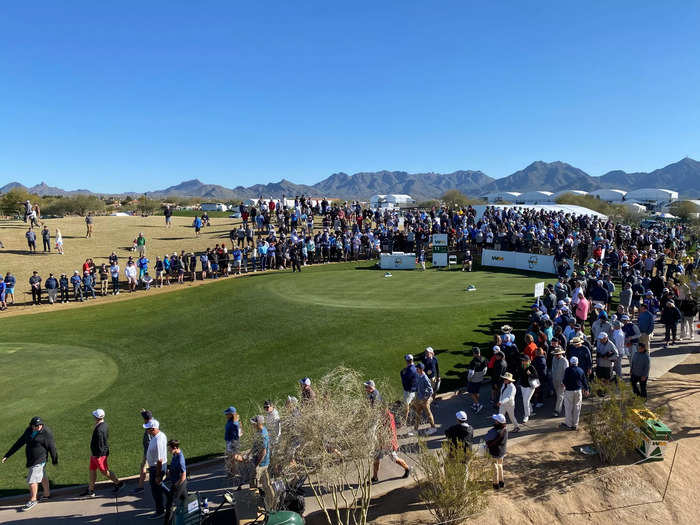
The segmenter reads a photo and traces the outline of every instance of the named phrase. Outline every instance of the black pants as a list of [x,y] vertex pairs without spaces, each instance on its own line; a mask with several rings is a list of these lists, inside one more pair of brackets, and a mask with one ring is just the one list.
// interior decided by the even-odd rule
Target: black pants
[[112,277],[112,292],[115,293],[119,291],[119,278],[117,277]]
[[43,251],[47,251],[50,252],[50,240],[47,239],[43,239]]
[[631,383],[633,390],[635,394],[644,398],[647,399],[647,379],[642,380],[640,376],[631,375]]
[[164,513],[165,509],[163,501],[164,492],[160,484],[161,483],[156,483],[156,478],[158,475],[158,467],[150,467],[150,465],[148,469],[149,473],[149,482],[156,509],[155,508],[156,514],[160,514]]
[[292,268],[293,272],[296,271],[302,272],[301,271],[301,267],[299,259],[295,258],[294,258],[291,260],[292,264]]
[[68,302],[69,298],[69,292],[68,288],[60,288],[60,298],[61,302]]
[[670,342],[672,336],[672,341],[675,342],[677,337],[677,324],[673,324],[665,325],[665,342]]
[[40,304],[41,296],[41,288],[37,288],[32,286],[31,290],[32,296],[32,300],[33,304]]
[[187,481],[185,480],[181,485],[176,488],[172,488],[169,492],[166,493],[166,499],[164,524],[169,525],[170,520],[172,515],[172,509],[173,505],[176,505],[187,496]]

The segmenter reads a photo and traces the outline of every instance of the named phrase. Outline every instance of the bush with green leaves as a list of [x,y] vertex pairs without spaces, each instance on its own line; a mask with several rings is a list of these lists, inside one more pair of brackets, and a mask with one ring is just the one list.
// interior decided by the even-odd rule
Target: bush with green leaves
[[630,385],[620,380],[618,384],[595,381],[591,383],[591,391],[593,395],[593,410],[584,417],[584,427],[589,434],[602,462],[610,463],[632,452],[640,443],[640,437],[638,431],[637,419],[632,410],[645,408],[644,400],[633,393]]
[[492,460],[488,457],[477,456],[471,450],[452,446],[451,442],[445,440],[439,449],[435,451],[429,449],[424,441],[420,441],[418,454],[416,459],[418,465],[416,476],[420,497],[437,523],[449,522],[455,524],[464,522],[468,517],[485,509],[488,505],[488,490],[491,486]]

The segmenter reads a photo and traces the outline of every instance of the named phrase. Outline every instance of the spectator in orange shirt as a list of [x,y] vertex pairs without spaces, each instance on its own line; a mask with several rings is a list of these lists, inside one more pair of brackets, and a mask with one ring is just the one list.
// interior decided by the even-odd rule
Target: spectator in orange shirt
[[526,346],[523,349],[523,354],[528,356],[529,360],[533,361],[536,354],[537,346],[534,342],[534,338],[530,334],[526,334],[525,339]]

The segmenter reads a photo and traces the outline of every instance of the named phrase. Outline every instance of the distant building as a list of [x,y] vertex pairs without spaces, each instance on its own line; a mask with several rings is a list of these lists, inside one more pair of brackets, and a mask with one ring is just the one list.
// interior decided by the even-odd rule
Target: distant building
[[381,208],[395,208],[415,204],[415,200],[410,195],[402,194],[379,194],[371,196],[370,200],[370,208],[374,209]]
[[502,191],[494,191],[480,197],[490,203],[502,203],[507,202],[514,203],[521,194],[520,192]]
[[203,211],[227,211],[229,207],[225,204],[221,203],[201,203],[200,208]]
[[678,192],[666,189],[644,188],[628,192],[625,197],[625,201],[629,200],[634,201],[656,208],[678,200]]
[[519,195],[516,200],[516,204],[535,204],[550,203],[554,201],[552,192],[546,191],[536,190],[534,191],[526,192]]
[[601,189],[590,192],[590,195],[601,200],[608,202],[621,202],[624,200],[627,193],[626,191],[618,189]]

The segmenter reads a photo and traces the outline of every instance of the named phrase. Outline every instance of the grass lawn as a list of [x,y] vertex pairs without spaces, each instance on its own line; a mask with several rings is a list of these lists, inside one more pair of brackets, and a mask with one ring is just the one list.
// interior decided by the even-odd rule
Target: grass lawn
[[[370,378],[389,381],[398,390],[404,353],[420,354],[427,344],[437,349],[446,390],[463,383],[462,375],[474,344],[489,349],[494,330],[506,321],[522,329],[537,277],[504,272],[396,271],[391,279],[365,262],[313,267],[293,275],[289,272],[254,276],[120,302],[100,304],[91,307],[4,318],[0,354],[0,402],[4,409],[0,438],[0,455],[6,451],[34,415],[41,415],[55,434],[61,458],[59,468],[49,468],[52,479],[59,484],[85,483],[92,423],[91,411],[98,407],[105,409],[110,426],[111,466],[120,475],[134,474],[139,466],[142,429],[139,409],[151,408],[169,438],[179,438],[189,459],[223,451],[223,408],[235,404],[246,422],[266,398],[278,399],[298,392],[298,379],[307,375],[314,378],[341,363],[360,369]],[[17,454],[0,468],[0,494],[26,489],[23,452]],[[466,284],[475,284],[477,292],[465,292]]]

